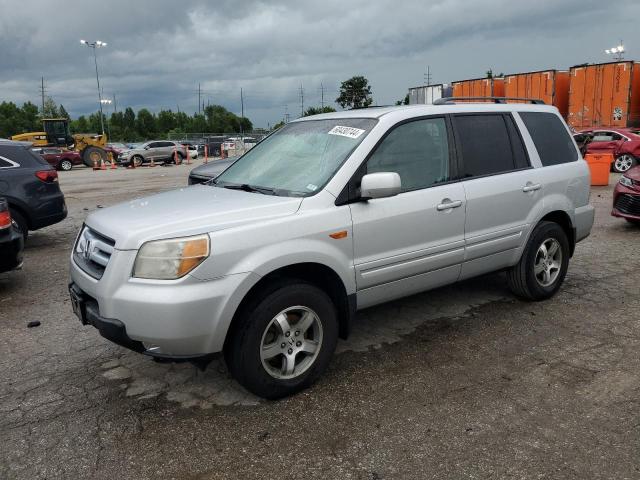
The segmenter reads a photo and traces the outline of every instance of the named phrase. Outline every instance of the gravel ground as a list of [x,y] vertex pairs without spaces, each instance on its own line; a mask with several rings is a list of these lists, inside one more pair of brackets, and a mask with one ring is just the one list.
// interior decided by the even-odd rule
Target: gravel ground
[[[0,276],[0,479],[120,479],[315,478],[358,479],[423,478],[483,478],[640,479],[640,277],[638,245],[640,230],[609,216],[612,186],[593,188],[592,203],[598,208],[592,236],[578,246],[564,286],[555,298],[538,304],[519,301],[509,293],[503,274],[490,275],[360,312],[351,339],[341,342],[330,369],[314,387],[289,399],[266,403],[246,392],[229,377],[222,360],[216,359],[202,372],[190,364],[163,364],[113,345],[73,317],[67,296],[68,258],[76,233],[89,211],[142,195],[186,185],[188,166],[95,172],[84,168],[62,173],[60,181],[70,210],[68,219],[30,236],[23,270]],[[41,327],[28,329],[26,324],[40,319]]]

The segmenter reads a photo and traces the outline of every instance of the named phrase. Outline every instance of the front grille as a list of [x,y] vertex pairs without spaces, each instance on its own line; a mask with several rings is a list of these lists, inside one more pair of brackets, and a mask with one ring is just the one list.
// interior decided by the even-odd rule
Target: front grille
[[636,195],[622,194],[616,200],[614,207],[620,212],[624,214],[636,216],[640,216],[640,195]]
[[74,259],[76,263],[81,269],[94,278],[99,279],[102,277],[114,250],[115,241],[102,235],[86,226],[84,226],[74,248]]

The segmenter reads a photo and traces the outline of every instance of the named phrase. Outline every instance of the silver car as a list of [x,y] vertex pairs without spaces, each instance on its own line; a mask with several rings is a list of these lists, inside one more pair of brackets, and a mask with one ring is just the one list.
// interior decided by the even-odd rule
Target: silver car
[[537,104],[444,104],[362,109],[321,115],[293,121],[254,147],[213,181],[140,199],[91,213],[82,227],[71,255],[71,295],[73,308],[83,323],[95,326],[105,338],[149,356],[181,359],[201,357],[221,350],[235,379],[257,395],[274,399],[297,392],[313,383],[330,362],[338,337],[347,337],[357,310],[493,271],[507,270],[508,285],[517,296],[530,300],[544,300],[554,295],[563,283],[576,244],[590,234],[595,210],[589,205],[590,173],[556,108]]
[[122,151],[118,157],[118,162],[125,164],[133,164],[136,168],[153,160],[154,163],[175,163],[177,154],[179,165],[186,157],[186,147],[181,144],[171,141],[160,140],[156,141],[149,141],[136,146],[134,148]]

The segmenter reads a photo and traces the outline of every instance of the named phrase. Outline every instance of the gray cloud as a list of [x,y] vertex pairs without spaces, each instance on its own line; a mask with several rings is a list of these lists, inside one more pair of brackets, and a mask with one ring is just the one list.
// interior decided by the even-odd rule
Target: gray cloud
[[91,51],[78,43],[80,38],[105,40],[110,46],[98,51],[102,85],[106,95],[117,94],[119,106],[179,109],[190,112],[197,110],[197,86],[200,81],[206,102],[219,103],[239,113],[239,89],[245,89],[245,112],[260,127],[281,120],[286,105],[294,118],[300,110],[298,90],[304,84],[306,105],[320,104],[320,83],[325,86],[325,104],[334,101],[340,81],[358,73],[370,78],[376,103],[387,104],[403,97],[408,87],[421,83],[426,64],[430,65],[436,82],[481,76],[488,67],[505,73],[546,68],[566,68],[576,63],[606,61],[602,50],[627,37],[628,59],[640,50],[631,43],[640,4],[633,0],[619,0],[614,8],[598,0],[533,1],[496,0],[371,1],[217,1],[187,0],[179,3],[153,0],[78,1],[50,2],[43,0],[0,0],[0,100],[38,102],[39,78],[45,76],[49,95],[75,115],[95,111],[97,100]]

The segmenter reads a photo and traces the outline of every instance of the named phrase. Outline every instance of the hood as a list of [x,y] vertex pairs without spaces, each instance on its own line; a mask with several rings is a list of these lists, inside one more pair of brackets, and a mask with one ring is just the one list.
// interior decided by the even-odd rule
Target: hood
[[116,240],[115,249],[130,250],[139,248],[142,243],[150,240],[193,235],[220,230],[257,221],[295,214],[303,198],[281,197],[221,188],[207,185],[196,185],[189,187],[170,191],[134,200],[96,211],[88,216],[86,224],[101,234]]
[[236,161],[240,157],[228,157],[230,158],[211,161],[209,163],[201,165],[192,169],[190,173],[193,174],[206,177],[216,177],[225,170]]
[[624,173],[624,177],[625,176],[639,183],[640,183],[640,166],[636,166]]

